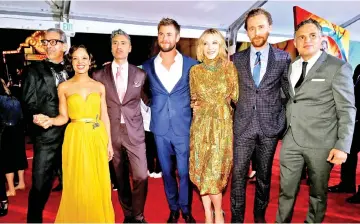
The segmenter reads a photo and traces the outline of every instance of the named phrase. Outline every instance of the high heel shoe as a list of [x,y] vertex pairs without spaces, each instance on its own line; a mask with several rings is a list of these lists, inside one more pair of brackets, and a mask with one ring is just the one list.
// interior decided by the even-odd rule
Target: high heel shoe
[[4,200],[6,201],[0,201],[0,216],[4,216],[7,215],[8,211],[8,200]]
[[6,193],[6,196],[9,197],[16,196],[16,191],[15,190],[13,191],[9,191],[9,189]]
[[23,186],[17,185],[15,188],[15,190],[25,190],[26,189],[26,185],[21,185]]

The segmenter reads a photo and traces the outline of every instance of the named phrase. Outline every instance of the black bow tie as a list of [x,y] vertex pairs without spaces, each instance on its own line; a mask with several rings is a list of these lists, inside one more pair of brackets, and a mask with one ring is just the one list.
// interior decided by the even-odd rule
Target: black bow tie
[[55,70],[55,72],[59,73],[63,71],[64,70],[64,66],[63,63],[59,63],[57,64],[52,62],[48,60],[47,61],[48,65]]

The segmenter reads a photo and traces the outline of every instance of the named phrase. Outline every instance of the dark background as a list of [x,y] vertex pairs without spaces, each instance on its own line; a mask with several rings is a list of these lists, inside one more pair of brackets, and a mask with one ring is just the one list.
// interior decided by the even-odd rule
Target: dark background
[[[82,44],[86,46],[89,52],[93,54],[96,64],[98,68],[102,67],[102,64],[113,59],[111,52],[111,41],[110,34],[76,33],[74,37],[71,38],[71,45],[78,45]],[[25,42],[26,38],[35,32],[34,30],[6,29],[0,29],[0,35],[1,39],[0,44],[0,77],[7,79],[6,74],[6,67],[4,63],[2,51],[16,50],[21,43]],[[132,51],[129,55],[128,61],[132,64],[137,65],[141,65],[146,60],[151,57],[151,49],[156,37],[142,36],[131,36]],[[24,57],[23,52],[20,54],[9,54],[5,55],[9,73],[16,75],[16,68],[20,68],[23,67]]]

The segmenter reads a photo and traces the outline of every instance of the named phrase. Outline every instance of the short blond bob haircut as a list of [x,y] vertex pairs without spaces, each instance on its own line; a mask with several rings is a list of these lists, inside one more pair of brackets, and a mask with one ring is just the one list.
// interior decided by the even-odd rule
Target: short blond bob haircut
[[204,44],[205,36],[208,35],[214,35],[218,37],[219,37],[220,41],[219,46],[220,44],[219,51],[219,57],[223,60],[227,60],[228,56],[227,55],[227,48],[225,42],[224,36],[216,29],[211,28],[209,29],[208,29],[203,32],[198,40],[197,48],[196,50],[197,58],[199,61],[203,61],[205,56],[204,55]]

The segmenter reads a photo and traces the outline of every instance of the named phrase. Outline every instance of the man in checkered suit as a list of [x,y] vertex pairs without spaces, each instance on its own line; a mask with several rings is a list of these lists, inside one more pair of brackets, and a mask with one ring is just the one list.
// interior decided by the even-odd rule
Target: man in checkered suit
[[236,53],[233,60],[239,74],[240,96],[236,108],[234,120],[234,165],[232,178],[231,199],[232,223],[244,222],[246,190],[246,179],[252,154],[255,152],[257,168],[256,189],[254,207],[254,222],[265,222],[265,214],[269,199],[272,165],[273,158],[278,140],[285,128],[285,110],[281,96],[281,91],[288,95],[289,82],[288,84],[287,74],[290,62],[290,57],[288,53],[272,47],[267,41],[272,23],[271,15],[266,11],[260,8],[250,10],[245,20],[245,28],[251,41],[251,47],[243,51]]

